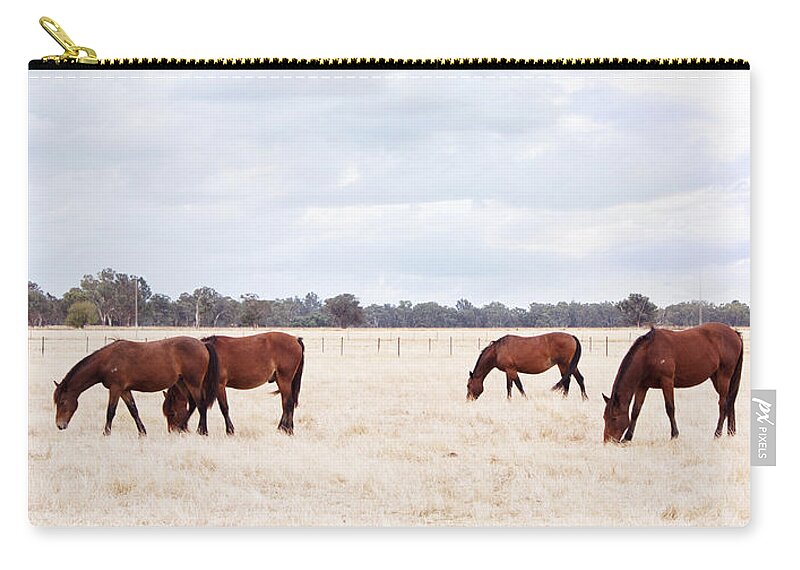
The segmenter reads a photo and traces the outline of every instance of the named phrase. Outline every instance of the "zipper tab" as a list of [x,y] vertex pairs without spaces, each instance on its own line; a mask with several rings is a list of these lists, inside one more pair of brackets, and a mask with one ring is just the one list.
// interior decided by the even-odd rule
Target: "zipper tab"
[[53,19],[46,17],[41,17],[38,22],[58,44],[66,51],[61,55],[44,56],[41,61],[67,62],[89,64],[98,64],[99,62],[95,51],[89,48],[76,45],[62,28]]

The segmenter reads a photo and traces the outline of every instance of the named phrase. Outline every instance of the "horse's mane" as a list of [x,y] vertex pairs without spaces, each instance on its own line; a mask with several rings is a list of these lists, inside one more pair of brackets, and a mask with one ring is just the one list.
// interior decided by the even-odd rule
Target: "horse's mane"
[[491,341],[489,343],[480,353],[475,365],[473,371],[477,370],[479,364],[483,358],[486,352],[491,348],[496,348],[498,344],[505,340],[508,335],[506,335],[497,340]]
[[615,380],[612,389],[612,393],[611,397],[614,398],[618,391],[618,382],[620,378],[622,378],[632,362],[634,356],[642,346],[649,343],[654,338],[656,329],[651,326],[650,330],[645,334],[636,339],[623,359],[621,363]]
[[71,379],[76,375],[79,370],[83,368],[86,364],[98,354],[119,341],[119,339],[115,339],[113,342],[98,349],[88,355],[75,364],[67,373],[61,383],[57,383],[56,389],[53,397],[56,404],[59,396],[69,387]]

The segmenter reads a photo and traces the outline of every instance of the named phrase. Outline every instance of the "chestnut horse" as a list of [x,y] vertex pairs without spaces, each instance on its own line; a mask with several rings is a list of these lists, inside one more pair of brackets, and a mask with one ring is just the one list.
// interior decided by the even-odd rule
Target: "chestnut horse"
[[[225,422],[227,434],[233,435],[234,427],[229,415],[226,387],[243,390],[253,389],[269,382],[277,382],[278,389],[275,393],[281,393],[283,413],[278,428],[288,434],[293,434],[293,412],[298,403],[304,360],[304,346],[301,338],[278,332],[270,332],[246,337],[213,336],[201,339],[209,346],[214,348],[219,360],[219,382],[217,390],[217,398]],[[167,419],[168,429],[185,430],[194,408],[182,390],[174,387],[166,392],[162,410]]]
[[557,332],[531,337],[508,335],[490,343],[481,353],[473,371],[471,371],[467,386],[467,400],[476,400],[483,391],[484,379],[493,368],[497,368],[505,373],[507,378],[507,397],[511,399],[513,382],[523,397],[527,397],[517,373],[539,374],[558,364],[562,379],[551,388],[562,393],[567,397],[569,389],[570,377],[574,376],[579,385],[583,400],[587,399],[583,377],[577,368],[581,353],[581,346],[577,337],[566,333]]
[[215,398],[218,379],[215,353],[212,347],[208,347],[198,340],[190,337],[175,337],[163,340],[150,342],[138,342],[119,340],[99,349],[75,364],[60,383],[55,382],[56,386],[53,397],[56,408],[56,424],[59,430],[65,430],[78,406],[78,395],[96,384],[101,383],[109,390],[109,396],[104,434],[109,435],[118,402],[121,396],[133,418],[141,436],[146,435],[146,430],[139,416],[132,391],[155,392],[180,384],[185,389],[200,411],[201,420],[198,432],[206,436],[206,410]]
[[[721,436],[724,421],[727,417],[729,435],[734,435],[736,430],[734,406],[740,384],[743,356],[743,342],[740,334],[727,325],[719,323],[709,323],[679,332],[662,329],[652,329],[635,341],[622,361],[613,384],[611,398],[603,396],[606,403],[604,414],[604,442],[630,441],[633,437],[636,422],[649,388],[662,389],[667,415],[671,425],[671,437],[676,438],[679,434],[674,414],[674,388],[686,388],[696,386],[710,378],[718,395],[719,417],[714,437]],[[629,418],[629,407],[633,398],[633,407]]]

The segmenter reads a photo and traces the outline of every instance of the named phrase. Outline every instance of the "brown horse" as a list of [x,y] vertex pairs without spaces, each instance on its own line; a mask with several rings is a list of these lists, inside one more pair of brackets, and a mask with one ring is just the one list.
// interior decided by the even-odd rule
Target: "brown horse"
[[481,353],[473,371],[471,371],[467,386],[467,400],[476,400],[483,391],[484,379],[493,368],[497,368],[505,373],[507,378],[507,397],[511,399],[513,382],[521,394],[526,397],[522,384],[517,373],[539,374],[558,364],[562,379],[551,389],[563,392],[564,396],[568,395],[571,376],[574,376],[580,387],[583,400],[587,399],[583,377],[577,368],[581,353],[581,346],[577,337],[566,333],[555,332],[533,337],[524,337],[508,335],[490,343]]
[[[603,396],[606,403],[604,414],[604,442],[630,441],[633,437],[636,422],[648,389],[653,388],[662,390],[667,414],[671,425],[671,437],[676,438],[679,433],[674,414],[674,388],[684,388],[696,386],[710,378],[719,397],[719,418],[714,437],[721,437],[723,424],[727,417],[729,435],[734,435],[736,430],[734,406],[740,383],[743,357],[743,342],[740,334],[725,324],[717,323],[709,323],[679,332],[653,328],[635,341],[621,363],[613,385],[611,397]],[[632,398],[634,403],[629,420],[628,412]]]
[[[275,393],[281,393],[283,413],[278,428],[291,435],[293,431],[293,412],[298,403],[304,360],[304,346],[301,338],[278,332],[271,332],[241,338],[221,336],[213,336],[202,339],[207,345],[214,348],[219,360],[219,380],[217,397],[226,425],[226,432],[231,436],[234,432],[234,427],[230,418],[225,387],[243,390],[253,389],[268,382],[277,382],[278,389]],[[174,387],[165,393],[165,400],[162,408],[170,431],[174,429],[185,430],[194,407],[181,389]]]
[[147,342],[137,342],[118,340],[92,353],[74,365],[61,382],[57,382],[53,397],[56,408],[56,424],[59,430],[65,430],[78,406],[78,398],[80,394],[97,383],[102,383],[109,391],[109,396],[104,434],[109,435],[119,399],[124,401],[135,422],[140,435],[146,435],[146,430],[140,418],[131,391],[155,392],[180,384],[195,403],[200,411],[201,420],[198,432],[206,436],[206,410],[215,398],[218,379],[214,348],[205,346],[201,341],[188,337],[175,337],[159,341]]

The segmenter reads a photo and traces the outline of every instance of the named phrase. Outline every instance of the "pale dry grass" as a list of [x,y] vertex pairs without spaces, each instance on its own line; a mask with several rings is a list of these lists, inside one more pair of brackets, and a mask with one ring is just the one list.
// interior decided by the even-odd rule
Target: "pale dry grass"
[[[52,385],[86,352],[102,345],[106,337],[133,337],[133,331],[32,330],[29,345],[29,507],[31,522],[42,525],[175,525],[253,526],[334,525],[376,526],[395,525],[636,526],[745,525],[750,518],[748,433],[749,351],[747,355],[737,407],[739,435],[715,440],[716,396],[710,383],[676,393],[676,414],[682,436],[672,442],[660,392],[650,392],[640,418],[635,441],[627,446],[602,445],[602,390],[608,395],[620,358],[640,331],[571,330],[584,342],[581,363],[590,400],[582,403],[575,382],[567,401],[550,391],[558,372],[521,377],[531,399],[505,400],[505,377],[495,370],[487,379],[485,394],[476,402],[465,402],[467,373],[475,363],[479,346],[507,331],[446,330],[432,331],[318,330],[288,331],[304,336],[307,354],[300,405],[295,414],[295,437],[284,436],[275,429],[280,415],[279,399],[268,395],[267,386],[251,391],[228,391],[236,436],[227,438],[217,406],[210,412],[210,437],[168,435],[160,412],[161,394],[134,394],[149,436],[140,440],[126,408],[120,404],[111,437],[102,437],[107,391],[99,385],[86,392],[68,430],[59,433],[54,424]],[[137,337],[152,339],[187,333],[183,330],[140,330]],[[605,357],[605,335],[610,336],[609,357]],[[401,336],[401,357],[397,357],[396,337]],[[377,335],[382,336],[381,353],[377,354]],[[448,354],[451,335],[454,355]]]

